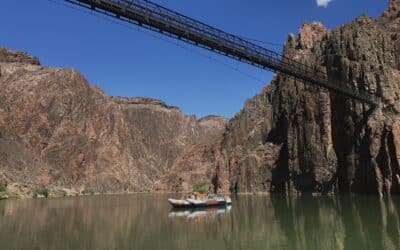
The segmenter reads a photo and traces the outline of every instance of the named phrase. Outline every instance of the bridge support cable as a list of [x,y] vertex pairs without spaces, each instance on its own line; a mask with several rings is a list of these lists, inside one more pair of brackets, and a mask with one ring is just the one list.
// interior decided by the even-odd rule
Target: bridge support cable
[[379,98],[367,92],[358,91],[331,83],[326,74],[316,70],[311,67],[271,50],[265,48],[248,41],[240,37],[223,31],[146,0],[65,0],[65,1],[114,17],[175,38],[235,59],[261,68],[283,73],[310,83],[374,106],[380,103]]

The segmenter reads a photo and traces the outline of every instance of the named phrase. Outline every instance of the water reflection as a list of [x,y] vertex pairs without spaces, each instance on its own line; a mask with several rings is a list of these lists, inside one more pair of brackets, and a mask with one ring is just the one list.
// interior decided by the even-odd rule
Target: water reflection
[[197,219],[201,220],[206,219],[215,219],[215,217],[220,216],[222,215],[230,212],[232,208],[232,206],[218,206],[220,207],[199,208],[194,208],[180,209],[172,208],[169,213],[167,217],[172,218],[183,217],[189,219]]
[[281,228],[287,237],[288,249],[400,249],[400,232],[398,215],[399,211],[398,205],[399,199],[373,197],[361,196],[339,196],[341,197],[297,198],[299,199],[279,198],[272,197],[272,204]]
[[125,195],[121,196],[83,197],[65,199],[4,201],[0,202],[0,249],[216,249],[396,249],[400,249],[399,197],[383,198],[361,196],[349,197],[310,197],[292,198],[277,196],[268,197],[258,196],[239,196],[233,199],[232,207],[212,210],[182,211],[170,211],[170,206],[166,200],[168,195]]

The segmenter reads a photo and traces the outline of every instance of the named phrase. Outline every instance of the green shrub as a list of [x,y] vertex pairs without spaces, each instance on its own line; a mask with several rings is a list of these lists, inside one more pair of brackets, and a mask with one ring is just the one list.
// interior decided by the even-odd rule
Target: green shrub
[[91,188],[87,188],[83,190],[82,193],[84,195],[94,195],[95,193],[95,191]]
[[8,199],[8,195],[4,192],[0,192],[0,200],[7,199]]
[[210,182],[206,180],[200,180],[202,181],[198,181],[193,184],[193,191],[196,192],[203,194],[204,194],[208,191],[210,184]]
[[6,186],[4,184],[0,183],[0,192],[6,192],[7,190]]
[[66,197],[67,195],[67,191],[66,191],[63,189],[55,189],[53,190],[52,191],[51,196],[58,197]]
[[48,189],[44,187],[39,187],[41,188],[35,188],[33,191],[34,195],[37,197],[39,195],[41,195],[47,198],[49,197],[49,193],[50,193],[49,189]]
[[13,198],[15,199],[20,198],[20,195],[19,194],[14,192],[10,192],[6,191],[7,192],[0,192],[0,200],[5,199]]

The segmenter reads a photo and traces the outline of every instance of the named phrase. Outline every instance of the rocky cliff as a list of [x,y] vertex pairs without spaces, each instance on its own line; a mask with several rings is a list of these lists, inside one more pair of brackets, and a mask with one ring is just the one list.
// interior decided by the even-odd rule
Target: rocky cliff
[[226,180],[218,184],[221,189],[242,192],[258,192],[309,193],[322,194],[343,192],[366,193],[400,193],[400,187],[400,115],[400,52],[400,0],[391,0],[387,11],[377,20],[363,15],[354,21],[329,31],[319,23],[304,24],[298,36],[290,35],[284,50],[285,56],[295,59],[320,71],[326,72],[331,82],[354,89],[368,91],[382,97],[382,107],[373,108],[367,105],[324,90],[295,79],[279,74],[261,93],[246,103],[244,109],[230,121],[221,144],[224,161],[222,166]]
[[178,108],[169,106],[160,101],[147,98],[120,98],[108,96],[100,89],[91,85],[76,70],[42,67],[37,59],[24,53],[1,49],[0,55],[0,179],[10,190],[28,192],[33,187],[66,188],[79,192],[106,192],[149,191],[168,187],[159,181],[178,156],[184,153],[186,149],[208,140],[218,134],[222,134],[226,120],[220,117],[211,117],[200,120],[182,113]]
[[382,106],[373,107],[280,74],[255,97],[247,101],[243,109],[227,123],[223,118],[211,116],[198,120],[193,116],[185,115],[177,108],[151,98],[124,98],[108,96],[99,89],[90,85],[76,70],[42,67],[38,59],[23,53],[0,49],[0,183],[11,189],[25,190],[35,186],[66,187],[81,192],[106,192],[172,190],[188,190],[196,181],[207,180],[217,189],[224,192],[310,193],[315,194],[351,193],[399,194],[400,187],[400,0],[390,0],[388,9],[376,20],[362,15],[354,21],[331,30],[326,29],[321,23],[307,23],[302,26],[298,35],[290,35],[284,50],[284,55],[299,61],[319,71],[325,72],[332,83],[373,93],[382,98]]

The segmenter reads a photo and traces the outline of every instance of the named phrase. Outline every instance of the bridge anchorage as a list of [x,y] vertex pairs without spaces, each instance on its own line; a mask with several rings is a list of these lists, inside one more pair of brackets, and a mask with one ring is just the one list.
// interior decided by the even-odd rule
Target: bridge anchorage
[[380,106],[380,98],[370,93],[362,91],[358,91],[331,83],[325,73],[315,70],[311,67],[284,56],[281,54],[255,44],[244,39],[208,25],[146,0],[64,0],[66,1],[92,10],[160,33],[215,52],[260,68],[282,73],[296,78],[308,83],[327,89],[331,91],[371,105],[374,107]]

